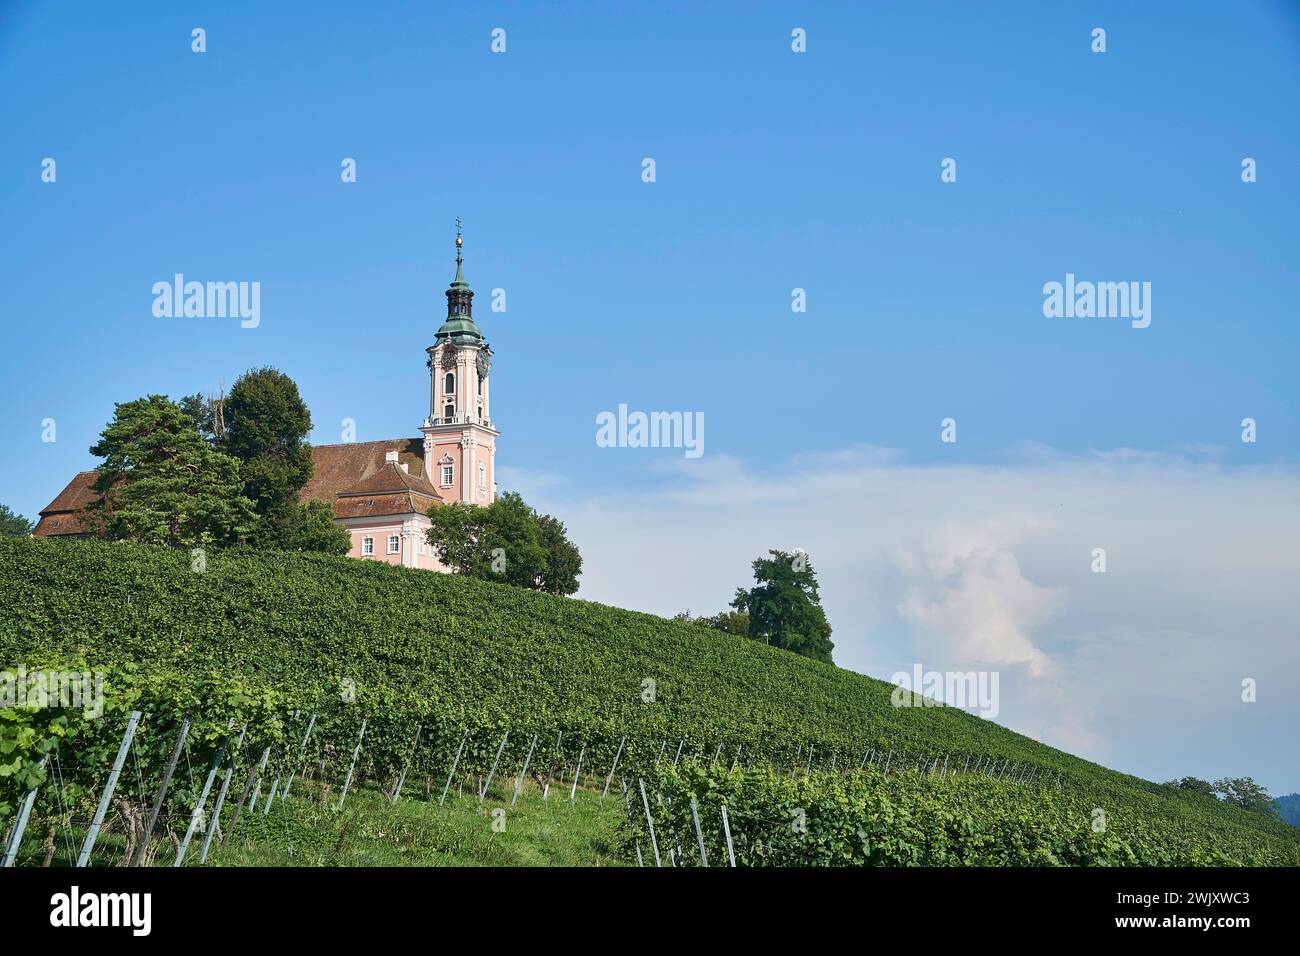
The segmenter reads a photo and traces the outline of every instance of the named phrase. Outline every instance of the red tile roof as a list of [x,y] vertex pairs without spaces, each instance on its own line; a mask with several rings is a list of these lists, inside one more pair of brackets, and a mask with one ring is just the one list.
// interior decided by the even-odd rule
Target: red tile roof
[[[318,499],[333,502],[337,518],[366,517],[426,512],[430,506],[443,500],[424,474],[423,438],[313,446],[314,475],[298,494],[300,501]],[[92,489],[97,472],[87,471],[78,474],[41,513],[33,534],[41,537],[84,534],[79,512],[98,497]],[[387,462],[385,454],[390,451],[398,452],[398,463]]]
[[84,533],[80,519],[80,513],[85,506],[98,498],[92,487],[98,474],[94,471],[84,471],[77,474],[50,504],[40,512],[40,518],[33,532],[35,536],[75,535]]

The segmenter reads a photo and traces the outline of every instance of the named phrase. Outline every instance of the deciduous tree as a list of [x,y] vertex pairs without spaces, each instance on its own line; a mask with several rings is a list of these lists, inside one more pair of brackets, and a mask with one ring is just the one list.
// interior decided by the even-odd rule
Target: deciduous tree
[[286,548],[290,536],[296,533],[292,526],[301,516],[294,508],[298,492],[313,475],[312,450],[306,439],[312,428],[311,416],[293,379],[274,368],[265,367],[248,371],[237,379],[224,403],[226,431],[222,449],[242,461],[243,495],[253,502],[260,519],[253,538],[257,545]]
[[810,560],[802,552],[795,554],[772,550],[769,558],[758,558],[752,565],[756,583],[752,589],[738,589],[731,605],[735,610],[748,614],[750,637],[820,661],[830,662],[833,644],[830,640],[831,629],[820,603],[818,586]]
[[581,554],[567,537],[563,524],[551,516],[539,515],[516,492],[506,492],[488,506],[477,506],[461,503],[435,505],[428,512],[431,523],[428,538],[440,561],[454,572],[556,594],[570,594],[577,590],[581,564]]

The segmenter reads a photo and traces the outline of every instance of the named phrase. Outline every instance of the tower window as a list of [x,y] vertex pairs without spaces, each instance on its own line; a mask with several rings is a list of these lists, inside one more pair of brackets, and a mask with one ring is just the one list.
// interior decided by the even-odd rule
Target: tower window
[[441,485],[444,487],[450,487],[453,483],[453,465],[443,465],[441,468]]
[[450,372],[445,374],[444,385],[444,393],[449,394],[454,393],[455,389],[455,378],[454,373]]
[[454,406],[450,405],[446,405],[444,409],[444,419],[450,420],[454,417],[455,413]]

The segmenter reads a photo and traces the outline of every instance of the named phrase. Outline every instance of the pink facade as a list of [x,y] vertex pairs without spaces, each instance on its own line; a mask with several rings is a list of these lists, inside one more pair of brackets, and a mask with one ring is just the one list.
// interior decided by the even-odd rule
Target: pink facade
[[437,559],[426,535],[429,525],[427,517],[421,514],[410,514],[371,519],[345,519],[337,522],[349,528],[352,540],[349,557],[380,561],[390,564],[439,571],[447,570]]
[[439,344],[429,348],[431,376],[429,417],[421,428],[424,435],[425,474],[445,501],[487,505],[495,501],[495,440],[499,433],[492,426],[490,415],[489,361],[491,353],[487,346]]

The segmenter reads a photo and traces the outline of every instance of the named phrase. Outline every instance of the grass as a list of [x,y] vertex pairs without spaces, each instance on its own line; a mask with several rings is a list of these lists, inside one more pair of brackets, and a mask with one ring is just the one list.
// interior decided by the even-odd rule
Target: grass
[[575,867],[625,865],[614,850],[615,833],[625,814],[622,798],[612,793],[602,804],[599,793],[580,789],[571,803],[567,791],[552,789],[546,801],[535,787],[526,789],[513,809],[509,805],[510,792],[494,792],[480,805],[475,794],[450,792],[443,807],[438,804],[439,789],[433,786],[428,797],[422,792],[393,803],[373,788],[350,793],[343,811],[337,810],[335,798],[325,805],[305,792],[275,803],[267,816],[245,814],[229,844],[210,853],[208,866],[562,866]]
[[[231,867],[347,867],[450,866],[577,867],[626,865],[613,848],[618,828],[626,816],[621,793],[601,801],[598,792],[580,788],[571,803],[568,788],[552,788],[546,801],[537,787],[526,786],[514,808],[509,805],[512,791],[494,786],[481,805],[469,785],[460,793],[454,787],[440,807],[440,787],[410,788],[395,805],[381,791],[368,787],[350,791],[344,809],[337,809],[337,793],[298,779],[288,800],[276,800],[268,814],[243,812],[237,829],[224,847],[215,840],[205,865]],[[125,846],[119,827],[110,825],[97,843],[92,863],[99,866],[121,865]],[[85,835],[84,827],[58,829],[52,866],[70,866]],[[41,866],[44,840],[32,833],[19,856],[18,866]],[[155,836],[152,866],[171,866],[176,846],[170,838]],[[197,834],[190,847],[186,865],[196,866],[203,835]],[[227,804],[222,817],[227,828],[233,816],[233,804]],[[181,819],[172,832],[184,829]]]

